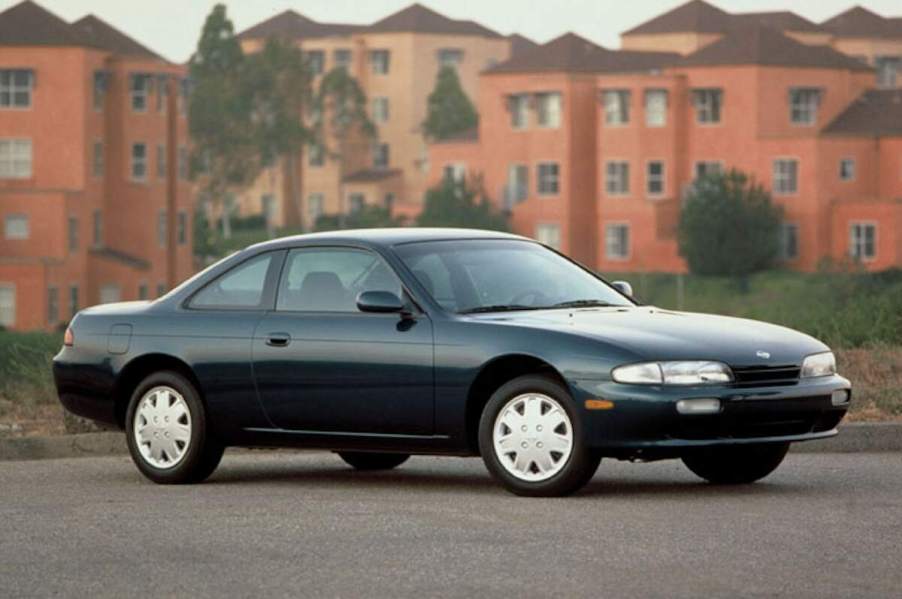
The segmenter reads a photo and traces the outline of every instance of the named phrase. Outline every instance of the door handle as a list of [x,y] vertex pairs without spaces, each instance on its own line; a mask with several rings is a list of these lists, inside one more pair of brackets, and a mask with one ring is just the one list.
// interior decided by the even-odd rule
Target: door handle
[[288,333],[270,333],[267,337],[266,344],[273,347],[285,347],[290,343],[291,337]]

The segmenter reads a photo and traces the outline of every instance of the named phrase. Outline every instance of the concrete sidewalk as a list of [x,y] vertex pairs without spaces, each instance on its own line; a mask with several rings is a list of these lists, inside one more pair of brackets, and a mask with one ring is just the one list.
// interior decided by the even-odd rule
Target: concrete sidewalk
[[[79,457],[90,457],[126,455],[127,451],[124,432],[103,432],[47,437],[32,437],[0,439],[0,461],[21,460],[56,459]],[[798,443],[793,446],[793,451],[808,453],[868,453],[902,451],[902,423],[851,423],[841,426],[839,436],[830,439],[805,443]]]

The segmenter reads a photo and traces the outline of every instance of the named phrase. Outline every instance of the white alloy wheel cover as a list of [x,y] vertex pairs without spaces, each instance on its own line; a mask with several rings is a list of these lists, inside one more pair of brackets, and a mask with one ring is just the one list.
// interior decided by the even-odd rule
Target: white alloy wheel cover
[[540,393],[526,393],[511,399],[499,412],[493,427],[493,445],[496,457],[506,471],[518,479],[527,482],[539,482],[549,479],[562,470],[569,460],[573,445],[573,430],[568,414],[557,400]]
[[191,416],[186,402],[179,392],[168,386],[157,386],[147,391],[139,402],[134,416],[133,429],[134,440],[144,461],[157,469],[171,469],[180,463],[189,449],[191,438]]

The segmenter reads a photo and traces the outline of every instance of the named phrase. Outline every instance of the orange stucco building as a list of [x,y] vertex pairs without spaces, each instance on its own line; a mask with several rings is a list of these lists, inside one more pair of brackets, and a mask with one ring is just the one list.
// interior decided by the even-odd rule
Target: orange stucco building
[[514,230],[559,248],[591,266],[606,271],[681,271],[686,267],[677,250],[676,231],[682,200],[698,174],[737,167],[765,185],[783,210],[782,255],[788,267],[813,271],[824,258],[843,260],[849,255],[874,271],[902,264],[902,91],[892,86],[883,61],[878,65],[838,51],[835,35],[791,13],[729,14],[696,0],[624,34],[622,51],[606,50],[570,33],[484,71],[479,87],[479,133],[431,146],[431,182],[447,176],[465,176],[481,182],[488,196],[510,211]]
[[[72,23],[66,22],[28,0],[0,13],[0,318],[0,326],[22,330],[53,328],[66,321],[81,307],[102,302],[155,297],[192,271],[190,186],[187,180],[187,128],[184,116],[185,100],[184,69],[167,61],[92,15]],[[176,249],[174,256],[166,251],[170,242]]]

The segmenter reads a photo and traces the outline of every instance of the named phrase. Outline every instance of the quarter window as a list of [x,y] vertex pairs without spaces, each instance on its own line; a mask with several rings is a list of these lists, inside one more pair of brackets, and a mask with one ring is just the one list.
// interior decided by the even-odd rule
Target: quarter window
[[338,248],[295,249],[289,253],[280,283],[276,310],[308,312],[357,312],[356,299],[360,293],[368,291],[388,291],[400,296],[402,292],[401,284],[392,270],[376,254],[362,250]]
[[611,196],[621,196],[629,194],[629,163],[625,161],[610,161],[606,163],[605,174],[605,189],[607,194]]
[[817,121],[818,110],[821,100],[821,90],[808,88],[795,88],[790,90],[790,119],[793,124],[808,125],[814,125]]
[[29,108],[32,103],[32,97],[34,78],[33,71],[26,69],[2,69],[0,72],[0,109],[18,109]]
[[850,227],[850,255],[854,258],[864,261],[873,260],[876,256],[876,225],[871,223],[852,223]]
[[30,139],[0,139],[0,179],[26,179],[32,177],[32,143]]
[[624,260],[628,258],[630,247],[630,229],[628,224],[608,224],[605,228],[605,245],[606,257],[611,260]]
[[539,163],[537,167],[537,191],[538,195],[557,195],[559,192],[559,164],[555,162],[549,162],[547,163]]
[[630,99],[631,95],[628,90],[606,90],[602,95],[605,114],[605,124],[616,126],[628,124],[630,117]]
[[773,192],[777,195],[791,195],[798,192],[798,161],[793,159],[779,159],[774,161],[773,166]]
[[559,128],[561,121],[562,98],[560,93],[541,93],[536,95],[537,105],[537,123],[539,127],[550,128]]
[[667,118],[668,98],[668,94],[667,90],[647,90],[645,93],[645,118],[646,126],[651,127],[662,127],[666,125]]
[[267,276],[273,260],[273,253],[269,253],[249,259],[225,273],[198,292],[191,301],[191,308],[250,309],[257,309],[262,307]]
[[711,124],[720,123],[722,116],[723,92],[719,89],[698,89],[693,91],[693,101],[696,111],[696,119],[699,124]]

